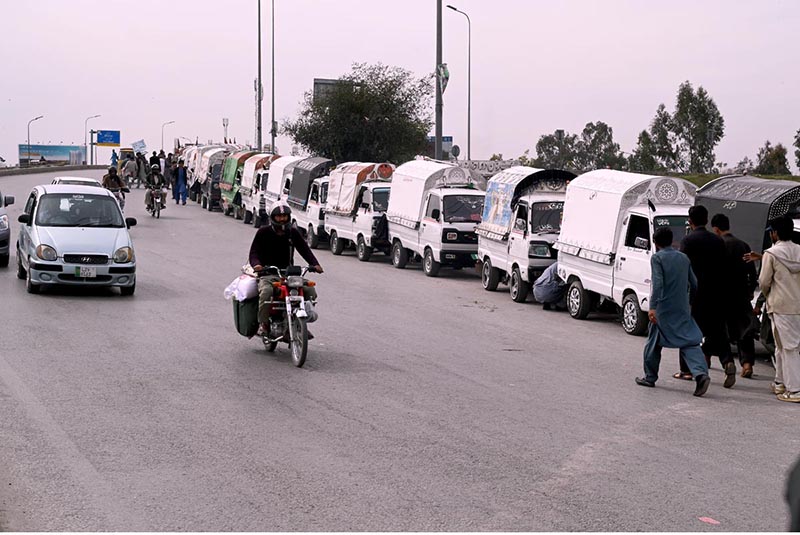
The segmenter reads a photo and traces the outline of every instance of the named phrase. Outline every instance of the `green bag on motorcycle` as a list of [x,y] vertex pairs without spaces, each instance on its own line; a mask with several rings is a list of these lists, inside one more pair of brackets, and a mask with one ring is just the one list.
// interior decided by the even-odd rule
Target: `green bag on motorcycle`
[[232,300],[234,312],[234,320],[238,333],[243,336],[250,338],[256,335],[259,328],[258,316],[259,300],[257,296],[243,301]]

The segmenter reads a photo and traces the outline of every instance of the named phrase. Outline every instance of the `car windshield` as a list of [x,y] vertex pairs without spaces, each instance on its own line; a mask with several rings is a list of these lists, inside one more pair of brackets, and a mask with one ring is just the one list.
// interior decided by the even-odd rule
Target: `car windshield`
[[468,222],[480,222],[482,215],[485,197],[484,196],[474,195],[446,195],[443,201],[444,217],[444,221],[449,223]]
[[564,202],[538,202],[531,205],[531,228],[533,233],[546,233],[550,232],[555,233],[560,233]]
[[46,194],[40,198],[36,212],[35,224],[39,226],[50,227],[100,227],[123,228],[125,225],[117,202],[111,197],[107,196],[78,194]]
[[653,219],[653,226],[654,232],[658,229],[664,227],[669,227],[673,234],[673,241],[672,246],[677,249],[680,247],[680,243],[689,231],[689,222],[687,216],[655,216]]
[[385,212],[388,207],[389,198],[390,194],[390,188],[376,188],[372,190],[372,198],[373,210],[376,212]]

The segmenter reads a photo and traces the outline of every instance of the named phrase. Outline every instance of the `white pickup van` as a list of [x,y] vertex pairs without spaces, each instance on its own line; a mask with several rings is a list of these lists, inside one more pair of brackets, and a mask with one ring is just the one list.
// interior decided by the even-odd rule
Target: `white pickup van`
[[273,154],[263,153],[251,156],[244,162],[241,179],[238,191],[244,223],[259,228],[265,215],[259,211],[263,208],[264,186],[261,181],[267,177],[272,164],[281,157]]
[[313,180],[311,186],[308,201],[305,210],[293,210],[293,215],[296,225],[305,236],[307,242],[310,248],[315,249],[319,247],[320,240],[327,240],[327,235],[324,228],[324,216],[328,193],[329,176],[324,176]]
[[671,227],[677,247],[687,231],[689,207],[694,204],[696,188],[691,182],[678,178],[646,175],[612,170],[597,170],[583,174],[572,180],[567,187],[561,232],[555,246],[558,251],[558,274],[568,284],[567,307],[572,318],[584,319],[595,306],[610,303],[621,311],[622,326],[628,334],[636,335],[643,334],[647,327],[647,315],[651,280],[650,259],[655,250],[652,239],[653,230],[663,226]]
[[271,163],[269,169],[257,173],[257,180],[260,186],[259,200],[259,209],[263,208],[268,213],[273,205],[281,201],[285,201],[288,196],[292,177],[295,165],[299,162],[305,159],[305,157],[291,156],[282,156]]
[[404,268],[410,260],[422,259],[423,271],[427,276],[436,277],[443,265],[458,268],[473,266],[477,263],[478,242],[475,227],[480,222],[483,209],[487,179],[476,173],[449,163],[420,158],[401,164],[395,171],[392,183],[392,191],[387,212],[389,240],[392,244],[392,263],[397,268]]
[[330,173],[328,200],[325,212],[325,230],[329,237],[330,251],[335,255],[341,255],[346,246],[355,245],[358,260],[368,261],[375,249],[389,254],[391,245],[388,239],[384,217],[390,199],[391,183],[394,166],[389,164],[350,162],[339,166]]
[[525,302],[531,291],[533,282],[556,258],[556,251],[551,248],[558,237],[567,185],[576,174],[560,170],[545,170],[522,166],[515,166],[497,173],[489,180],[481,223],[475,228],[478,235],[478,256],[482,263],[481,275],[483,288],[493,292],[501,282],[509,285],[511,297],[515,302]]

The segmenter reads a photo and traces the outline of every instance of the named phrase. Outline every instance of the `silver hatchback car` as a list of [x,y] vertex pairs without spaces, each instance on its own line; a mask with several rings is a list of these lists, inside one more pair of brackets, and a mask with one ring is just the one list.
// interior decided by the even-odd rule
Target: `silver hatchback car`
[[136,283],[136,266],[133,245],[127,229],[136,224],[135,218],[124,218],[116,199],[108,190],[90,186],[68,185],[44,185],[33,189],[18,220],[21,224],[17,246],[18,278],[25,279],[28,293],[38,293],[43,285],[82,285],[119,287],[122,295],[133,295]]

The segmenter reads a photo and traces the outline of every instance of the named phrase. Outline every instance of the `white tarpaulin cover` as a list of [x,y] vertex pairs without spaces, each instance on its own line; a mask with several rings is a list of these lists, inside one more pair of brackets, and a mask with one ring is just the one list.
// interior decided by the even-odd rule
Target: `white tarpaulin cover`
[[348,162],[338,166],[330,172],[327,201],[326,206],[326,212],[338,214],[350,214],[353,210],[359,183],[364,181],[366,177],[375,167],[375,163],[353,162]]
[[307,158],[302,156],[283,156],[274,162],[270,167],[270,171],[267,183],[266,191],[270,193],[274,196],[278,196],[282,194],[283,190],[284,179],[287,174],[291,176],[294,166],[299,162]]
[[632,206],[646,205],[649,199],[657,207],[684,205],[689,206],[694,204],[696,186],[680,178],[647,175],[611,170],[597,170],[580,175],[569,183],[567,190],[560,235],[555,248],[563,252],[606,263],[610,263],[626,211]]
[[264,153],[259,153],[248,158],[244,163],[240,188],[243,189],[251,189],[255,180],[255,175],[257,171],[269,167],[270,158],[274,158],[272,154]]
[[388,220],[408,226],[414,226],[420,221],[425,192],[431,189],[439,187],[472,187],[482,191],[486,191],[486,179],[476,173],[449,163],[423,159],[416,159],[400,165],[395,171],[392,182],[392,191],[387,212]]
[[222,147],[218,147],[204,152],[201,157],[199,166],[197,166],[194,174],[196,180],[202,184],[206,181],[211,170],[212,165],[218,161],[223,160],[228,153],[228,149]]

